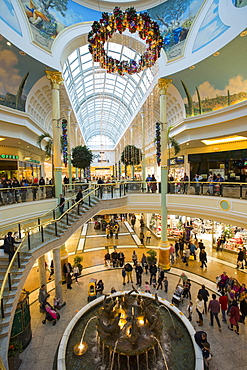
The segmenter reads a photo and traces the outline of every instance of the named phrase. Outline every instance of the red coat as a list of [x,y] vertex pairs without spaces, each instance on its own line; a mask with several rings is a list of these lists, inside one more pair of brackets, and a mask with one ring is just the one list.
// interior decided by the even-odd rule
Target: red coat
[[219,298],[219,302],[221,306],[221,310],[224,311],[228,310],[227,309],[228,303],[228,297],[226,296],[222,296]]
[[235,320],[237,323],[240,319],[240,312],[238,306],[232,306],[230,310],[230,317],[235,319]]

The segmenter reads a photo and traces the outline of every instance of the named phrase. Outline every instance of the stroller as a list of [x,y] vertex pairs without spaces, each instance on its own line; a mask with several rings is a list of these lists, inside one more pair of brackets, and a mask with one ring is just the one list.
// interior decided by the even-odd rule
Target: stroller
[[183,292],[184,290],[182,286],[178,285],[177,284],[175,291],[173,295],[172,302],[172,303],[178,307],[179,307],[180,302],[183,303]]
[[56,325],[57,320],[61,319],[60,318],[60,314],[56,311],[56,309],[51,306],[48,302],[47,302],[43,304],[43,308],[45,312],[45,319],[41,322],[44,324],[46,324],[46,320],[51,321],[53,326]]
[[88,302],[90,302],[95,299],[97,298],[96,285],[96,281],[98,280],[91,278],[89,282],[88,291]]

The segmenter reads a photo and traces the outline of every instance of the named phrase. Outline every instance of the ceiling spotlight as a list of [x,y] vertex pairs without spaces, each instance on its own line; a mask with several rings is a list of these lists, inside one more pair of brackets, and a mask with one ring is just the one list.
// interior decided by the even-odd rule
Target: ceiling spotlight
[[186,145],[189,145],[189,143],[186,143]]
[[10,46],[11,46],[11,44],[8,40],[7,45]]
[[23,51],[19,51],[19,54],[23,56],[25,56],[27,54]]
[[240,33],[240,36],[243,37],[247,35],[247,31],[244,31]]
[[195,69],[195,66],[194,65],[190,66],[189,69],[192,69],[190,70]]
[[220,55],[220,52],[218,51],[214,53],[213,56],[217,56]]

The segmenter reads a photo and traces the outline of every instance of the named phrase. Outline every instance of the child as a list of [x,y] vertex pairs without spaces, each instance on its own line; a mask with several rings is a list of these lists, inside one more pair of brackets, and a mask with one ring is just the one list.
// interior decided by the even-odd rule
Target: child
[[150,293],[151,293],[151,291],[149,283],[146,281],[144,286],[145,290],[145,292]]
[[55,309],[59,307],[60,298],[57,298],[55,295],[54,300],[54,307]]
[[191,301],[190,301],[187,307],[188,315],[188,320],[191,321],[192,319],[193,306],[193,302]]
[[207,370],[209,369],[209,363],[212,358],[212,355],[210,351],[210,344],[207,342],[204,343],[204,349],[203,347],[202,351],[204,362],[204,369]]
[[152,283],[153,288],[155,289],[156,287],[156,278],[157,277],[153,276]]
[[167,293],[168,291],[168,282],[167,277],[164,277],[164,290],[165,288],[164,292]]
[[126,276],[126,273],[125,268],[122,268],[122,277],[124,287],[126,284],[125,280]]

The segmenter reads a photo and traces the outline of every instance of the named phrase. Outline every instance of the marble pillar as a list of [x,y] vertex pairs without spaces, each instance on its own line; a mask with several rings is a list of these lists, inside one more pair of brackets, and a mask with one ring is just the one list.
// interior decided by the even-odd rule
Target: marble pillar
[[55,194],[56,198],[59,198],[59,195],[62,194],[62,169],[61,148],[61,137],[62,131],[60,121],[61,121],[60,112],[60,103],[59,88],[63,81],[62,74],[58,71],[54,71],[46,70],[46,77],[50,80],[52,91],[52,116],[53,138],[53,154],[54,176]]
[[170,271],[170,261],[169,244],[167,238],[167,184],[168,180],[167,145],[167,113],[166,109],[167,103],[166,98],[167,90],[172,81],[171,79],[160,78],[158,82],[159,89],[160,93],[160,112],[161,134],[161,216],[162,220],[161,221],[162,225],[161,238],[159,245],[159,257],[158,255],[159,266],[166,271]]
[[55,295],[59,300],[59,304],[62,305],[64,304],[63,298],[62,285],[62,270],[60,254],[60,248],[57,248],[53,250],[53,254],[54,272],[55,290]]
[[67,116],[67,140],[68,144],[67,148],[68,154],[68,168],[69,186],[69,190],[72,191],[72,171],[71,154],[71,125],[70,116],[72,111],[71,108],[67,108],[66,110]]
[[45,255],[44,255],[38,258],[39,277],[40,287],[44,284],[46,285],[46,276],[45,259]]

